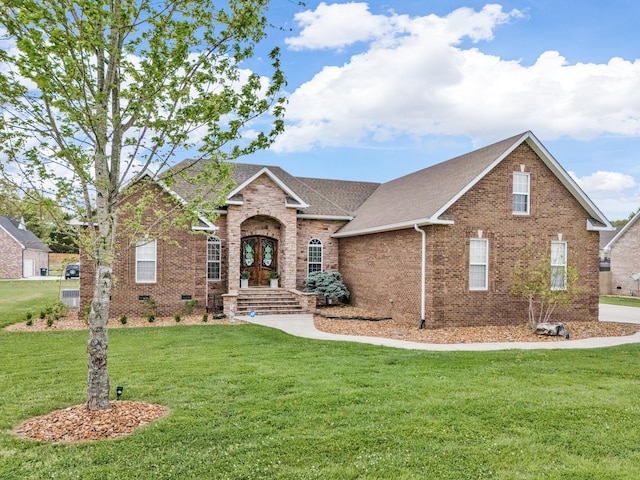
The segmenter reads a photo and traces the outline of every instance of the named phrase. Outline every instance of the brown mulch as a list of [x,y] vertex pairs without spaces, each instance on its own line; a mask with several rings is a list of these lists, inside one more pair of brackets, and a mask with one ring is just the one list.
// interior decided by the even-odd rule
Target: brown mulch
[[[348,306],[323,308],[314,317],[315,326],[320,330],[332,333],[393,338],[407,341],[439,344],[453,343],[514,342],[542,342],[567,341],[562,337],[552,337],[533,334],[527,324],[496,327],[460,327],[431,330],[425,329],[419,330],[417,326],[382,317],[375,312]],[[150,423],[167,414],[169,410],[164,406],[132,401],[113,401],[109,410],[89,411],[84,404],[70,407],[26,420],[13,429],[12,433],[20,438],[48,442],[85,442],[111,439],[130,434],[137,428]],[[573,340],[594,337],[625,336],[640,332],[640,325],[603,322],[565,322]],[[142,317],[129,317],[126,324],[122,324],[119,319],[109,319],[108,328],[131,328],[186,325],[203,325],[242,324],[241,319],[231,322],[229,318],[218,319],[210,318],[207,323],[202,322],[202,316],[183,317],[179,323],[173,318],[157,318],[153,323]],[[75,312],[47,326],[46,320],[34,319],[30,327],[23,322],[6,327],[12,331],[88,330],[86,322],[78,319]]]
[[[237,324],[246,323],[238,319],[231,322],[229,318],[215,319],[210,315],[207,322],[202,322],[202,315],[192,315],[181,318],[179,323],[172,317],[158,317],[152,323],[142,316],[128,317],[125,325],[119,319],[113,318],[109,319],[108,324],[108,329],[119,328],[162,327],[185,325],[210,325]],[[77,318],[77,311],[72,311],[67,316],[53,322],[51,326],[47,326],[47,320],[43,319],[32,319],[32,325],[27,325],[26,321],[7,326],[5,330],[12,331],[48,331],[71,330],[88,330],[88,325],[86,321]]]
[[45,415],[29,419],[21,423],[12,430],[13,434],[23,439],[57,443],[63,442],[68,443],[87,442],[111,439],[130,434],[136,429],[152,422],[166,415],[170,411],[167,407],[140,402],[126,401],[111,401],[111,409],[92,411],[88,410],[85,405],[78,405],[55,411]]
[[[348,306],[319,308],[320,315],[313,316],[316,329],[330,333],[391,338],[419,343],[452,344],[499,342],[544,342],[567,341],[564,337],[550,336],[534,334],[526,323],[509,326],[454,327],[437,329],[418,329],[418,324],[409,324],[391,319],[383,320],[378,313]],[[564,322],[571,335],[571,340],[598,337],[625,336],[632,335],[640,331],[640,325],[608,322]]]

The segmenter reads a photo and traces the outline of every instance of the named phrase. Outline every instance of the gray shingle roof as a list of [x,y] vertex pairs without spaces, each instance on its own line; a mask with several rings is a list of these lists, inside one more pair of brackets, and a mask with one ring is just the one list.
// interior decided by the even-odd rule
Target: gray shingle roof
[[28,230],[20,228],[20,222],[14,220],[6,216],[0,216],[0,228],[4,229],[10,235],[20,243],[23,247],[27,249],[42,250],[47,252],[51,251],[48,246],[44,243],[34,234]]
[[[236,185],[241,185],[250,179],[263,169],[266,168],[309,206],[300,209],[300,213],[309,215],[324,216],[350,217],[361,204],[379,185],[378,183],[336,180],[294,177],[280,167],[272,166],[237,163],[233,171],[232,178]],[[195,187],[179,176],[175,176],[175,183],[170,188],[185,200],[191,198],[195,191]],[[174,171],[188,167],[190,174],[196,174],[201,169],[200,164],[189,165],[190,160],[186,160],[173,167]],[[161,179],[167,176],[166,172]]]
[[[374,183],[299,177],[292,176],[280,167],[237,163],[233,172],[233,179],[237,187],[241,186],[259,173],[262,169],[267,169],[283,187],[300,200],[298,213],[311,216],[324,216],[351,219],[335,236],[340,237],[410,227],[414,224],[447,223],[451,221],[447,216],[447,209],[519,145],[526,141],[590,215],[591,229],[606,230],[612,228],[606,218],[531,132],[526,132],[383,184]],[[195,187],[178,177],[172,188],[181,198],[188,199],[194,195]],[[201,164],[192,164],[192,160],[186,160],[174,166],[173,170],[187,169],[195,174],[202,168]],[[242,191],[235,191],[233,200],[240,200]]]
[[364,202],[356,212],[355,218],[340,230],[339,234],[345,234],[375,230],[385,226],[391,228],[395,225],[405,225],[411,223],[423,223],[437,214],[442,215],[441,210],[504,153],[509,150],[522,135],[521,134],[472,152],[435,165],[383,184]]

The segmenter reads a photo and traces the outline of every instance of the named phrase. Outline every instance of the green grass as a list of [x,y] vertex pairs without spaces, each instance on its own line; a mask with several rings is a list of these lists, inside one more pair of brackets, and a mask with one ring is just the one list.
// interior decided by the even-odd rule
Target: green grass
[[34,318],[38,317],[41,311],[49,307],[59,299],[60,293],[60,289],[67,289],[78,288],[79,284],[79,280],[63,280],[59,281],[49,280],[44,281],[34,280],[26,281],[0,281],[0,328],[3,328],[10,324],[25,321],[28,313],[32,314]]
[[[207,326],[133,329],[110,330],[109,366],[112,385],[124,385],[124,399],[145,401],[169,406],[171,414],[123,439],[86,444],[56,445],[18,440],[6,432],[21,420],[85,401],[87,332],[52,332],[30,333],[0,331],[0,479],[13,479],[432,479],[634,479],[640,477],[640,346],[633,345],[597,350],[469,352],[417,352],[360,344],[306,340],[254,325]],[[0,320],[8,324],[6,309]]]
[[605,304],[625,306],[640,307],[640,298],[631,297],[609,296],[599,296],[599,302]]

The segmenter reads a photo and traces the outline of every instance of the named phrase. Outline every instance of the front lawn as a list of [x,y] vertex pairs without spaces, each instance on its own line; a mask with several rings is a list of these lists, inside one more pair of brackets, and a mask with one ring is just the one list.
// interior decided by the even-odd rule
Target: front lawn
[[623,306],[640,307],[640,298],[631,297],[609,296],[599,296],[599,302],[603,304],[618,305]]
[[[305,340],[253,324],[110,330],[109,363],[112,386],[124,385],[123,399],[163,404],[172,410],[169,415],[125,438],[88,444],[54,445],[18,440],[6,432],[22,420],[85,401],[87,332],[0,332],[0,478],[5,479],[399,479],[630,479],[640,478],[640,345],[593,350],[469,352],[420,352],[349,343]],[[11,323],[5,310],[0,316],[0,323]]]

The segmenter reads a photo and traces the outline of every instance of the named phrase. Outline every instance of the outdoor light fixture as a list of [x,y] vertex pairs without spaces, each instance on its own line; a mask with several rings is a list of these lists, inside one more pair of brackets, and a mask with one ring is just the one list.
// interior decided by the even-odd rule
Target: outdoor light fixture
[[123,387],[121,386],[117,386],[116,391],[117,396],[117,400],[119,400],[123,392]]

